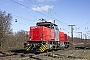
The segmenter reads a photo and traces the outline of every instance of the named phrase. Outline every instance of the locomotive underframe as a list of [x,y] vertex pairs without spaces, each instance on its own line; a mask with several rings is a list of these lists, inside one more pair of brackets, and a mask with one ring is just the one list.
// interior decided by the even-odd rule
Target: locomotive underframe
[[65,42],[53,41],[27,41],[27,43],[24,43],[24,47],[26,51],[37,52],[43,52],[49,50],[62,49],[70,47],[69,46],[69,42]]

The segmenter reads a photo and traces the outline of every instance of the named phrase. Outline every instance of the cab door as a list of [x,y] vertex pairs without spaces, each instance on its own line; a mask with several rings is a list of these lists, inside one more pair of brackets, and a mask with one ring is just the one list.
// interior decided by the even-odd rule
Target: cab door
[[59,31],[58,26],[54,26],[55,34],[55,41],[59,41]]

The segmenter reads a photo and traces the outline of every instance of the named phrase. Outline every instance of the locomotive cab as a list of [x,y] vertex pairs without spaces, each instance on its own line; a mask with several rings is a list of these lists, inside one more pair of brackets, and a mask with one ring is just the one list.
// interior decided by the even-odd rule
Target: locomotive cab
[[43,22],[37,22],[36,26],[37,25],[38,26],[42,26],[46,27],[50,29],[50,40],[48,45],[49,45],[48,49],[56,49],[60,44],[59,36],[59,32],[58,25],[57,25],[54,23],[49,22],[45,21]]
[[50,22],[37,22],[36,26],[42,26],[52,29],[54,29],[54,24]]

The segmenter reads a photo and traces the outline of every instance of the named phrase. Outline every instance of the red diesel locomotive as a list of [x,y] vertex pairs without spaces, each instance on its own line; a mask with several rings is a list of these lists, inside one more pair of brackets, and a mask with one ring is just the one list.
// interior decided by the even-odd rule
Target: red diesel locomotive
[[25,35],[25,40],[24,47],[26,51],[41,52],[43,52],[47,50],[58,49],[66,48],[69,47],[69,36],[63,32],[60,32],[58,28],[58,27],[59,26],[54,23],[49,22],[45,21],[41,21],[43,22],[38,22],[37,21],[36,26],[32,26],[31,25],[30,30],[28,33],[26,30]]

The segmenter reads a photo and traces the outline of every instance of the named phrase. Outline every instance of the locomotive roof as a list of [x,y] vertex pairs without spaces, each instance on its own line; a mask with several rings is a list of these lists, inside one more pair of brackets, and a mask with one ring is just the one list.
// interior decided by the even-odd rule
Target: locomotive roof
[[35,25],[40,26],[48,26],[53,25],[57,26],[57,25],[50,22],[37,22],[37,24]]

